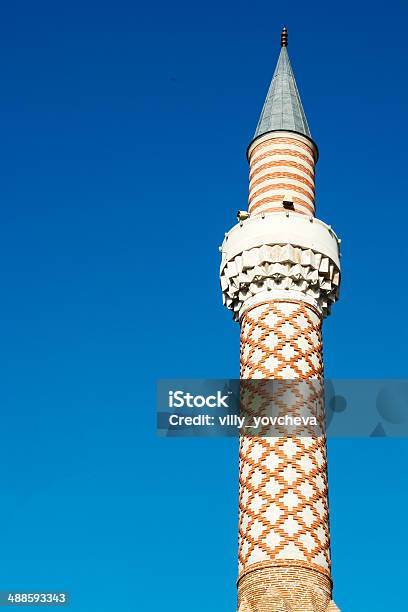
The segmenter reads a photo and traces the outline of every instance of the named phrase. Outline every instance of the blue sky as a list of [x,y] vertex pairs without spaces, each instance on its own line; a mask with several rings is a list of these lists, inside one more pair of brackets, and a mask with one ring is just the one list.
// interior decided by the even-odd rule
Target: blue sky
[[[224,1],[200,3],[44,2],[3,5],[0,20],[0,203],[1,298],[0,303],[0,395],[3,434],[0,449],[1,505],[0,590],[66,589],[72,593],[72,611],[172,610],[180,612],[234,611],[237,543],[237,440],[156,439],[155,434],[155,381],[163,377],[237,377],[239,330],[221,304],[218,282],[219,244],[247,199],[247,164],[245,156],[277,58],[281,25],[289,27],[289,51],[312,133],[320,149],[317,180],[317,215],[334,226],[343,241],[343,293],[324,329],[326,375],[333,377],[406,377],[407,241],[406,173],[407,111],[407,8],[404,2],[291,3]],[[404,602],[408,441],[349,439],[329,441],[331,515],[336,602],[345,612],[395,609]]]

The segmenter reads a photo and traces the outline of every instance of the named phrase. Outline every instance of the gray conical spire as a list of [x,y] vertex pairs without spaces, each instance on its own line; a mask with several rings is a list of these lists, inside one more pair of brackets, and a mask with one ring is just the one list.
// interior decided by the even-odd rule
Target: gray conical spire
[[281,37],[281,50],[276,67],[258,123],[254,136],[254,138],[273,130],[288,130],[297,132],[311,138],[310,132],[290,62],[287,50],[287,31],[284,27]]

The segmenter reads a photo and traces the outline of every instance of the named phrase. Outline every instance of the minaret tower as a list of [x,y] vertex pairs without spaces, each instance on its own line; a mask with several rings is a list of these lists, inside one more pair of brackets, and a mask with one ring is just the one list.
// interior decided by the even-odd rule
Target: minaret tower
[[[288,33],[285,27],[281,35],[281,51],[254,136],[247,150],[250,172],[248,211],[238,212],[238,223],[226,235],[222,246],[221,281],[224,302],[241,326],[240,353],[240,379],[279,379],[323,382],[321,326],[338,296],[340,278],[339,241],[330,226],[315,218],[314,174],[319,151],[311,136],[287,52]],[[238,612],[321,612],[338,610],[332,599],[326,449],[326,440],[323,434],[302,436],[283,434],[276,437],[243,435],[240,439],[239,488],[239,543]]]

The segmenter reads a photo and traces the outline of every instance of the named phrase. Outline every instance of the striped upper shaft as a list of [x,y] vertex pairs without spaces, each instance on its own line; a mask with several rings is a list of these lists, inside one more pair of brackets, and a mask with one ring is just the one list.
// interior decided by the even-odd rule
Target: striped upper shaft
[[252,142],[248,154],[250,169],[249,180],[249,212],[255,215],[267,212],[280,212],[284,209],[283,202],[288,201],[293,202],[293,207],[296,212],[314,216],[315,210],[315,185],[314,181],[316,152],[310,140],[299,134],[283,131],[266,133]]

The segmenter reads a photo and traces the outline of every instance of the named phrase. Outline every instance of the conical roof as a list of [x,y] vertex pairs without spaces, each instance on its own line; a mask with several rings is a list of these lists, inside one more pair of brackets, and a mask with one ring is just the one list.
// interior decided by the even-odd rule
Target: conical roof
[[297,132],[311,139],[311,134],[308,125],[291,65],[287,49],[287,31],[284,27],[281,37],[281,50],[276,67],[257,126],[254,136],[254,139],[265,133],[276,130],[287,130]]

